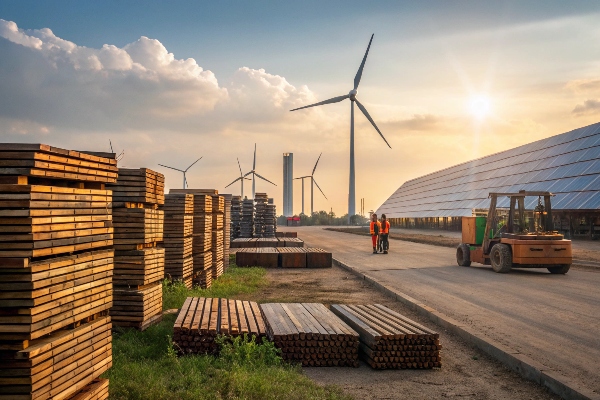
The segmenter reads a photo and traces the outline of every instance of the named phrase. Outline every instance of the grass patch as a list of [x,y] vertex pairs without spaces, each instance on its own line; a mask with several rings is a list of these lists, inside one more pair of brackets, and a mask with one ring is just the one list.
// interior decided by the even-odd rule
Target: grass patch
[[[273,343],[267,342],[260,345],[250,339],[236,338],[233,342],[221,341],[221,351],[219,357],[192,355],[177,357],[171,338],[176,315],[165,315],[162,322],[142,332],[131,329],[118,329],[113,335],[113,366],[102,376],[110,380],[110,399],[152,400],[173,399],[279,399],[292,400],[325,399],[330,400],[351,399],[336,387],[321,387],[305,376],[300,367],[284,363]],[[242,268],[230,266],[225,274],[215,281],[210,289],[186,289],[182,283],[163,283],[163,309],[180,308],[187,297],[223,297],[234,298],[241,294],[250,294],[268,285],[264,268]]]
[[177,357],[171,343],[172,327],[175,319],[175,315],[167,315],[161,324],[151,327],[143,332],[129,330],[114,334],[113,345],[113,366],[105,375],[110,381],[110,399],[143,399],[147,400],[174,399],[350,399],[339,388],[319,386],[303,375],[300,368],[282,362],[274,345],[269,342],[259,345],[253,341],[239,338],[231,343],[223,343],[220,356],[191,356]]
[[253,293],[259,289],[268,285],[265,268],[256,267],[244,268],[235,266],[230,266],[225,273],[216,280],[209,289],[201,289],[197,287],[191,290],[187,289],[182,282],[169,283],[168,280],[163,281],[163,309],[172,309],[181,308],[184,302],[187,297],[203,297],[230,298],[242,294],[249,294]]

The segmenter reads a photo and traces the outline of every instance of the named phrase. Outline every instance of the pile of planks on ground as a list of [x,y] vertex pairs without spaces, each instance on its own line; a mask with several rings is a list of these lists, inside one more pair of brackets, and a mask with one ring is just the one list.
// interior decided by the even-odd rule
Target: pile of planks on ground
[[[41,144],[0,144],[0,360],[0,399],[68,399],[89,388],[98,377],[112,365],[111,336],[111,322],[108,311],[112,304],[113,242],[111,191],[104,186],[117,180],[117,168],[113,153],[103,156],[57,148]],[[98,399],[108,398],[106,390]]]
[[223,237],[223,262],[225,271],[229,267],[230,263],[230,256],[229,258],[231,243],[231,216],[232,200],[233,196],[230,194],[221,194],[224,198],[224,210],[223,225],[224,223],[223,232],[224,232]]
[[234,239],[231,243],[231,248],[246,248],[269,247],[304,247],[304,243],[302,239],[296,238],[273,237],[271,238],[242,238]]
[[268,247],[262,248],[252,248],[236,249],[236,265],[241,267],[258,266],[266,268],[332,268],[332,253],[319,248],[285,247]]
[[218,354],[219,347],[215,339],[219,335],[224,335],[231,338],[244,335],[255,336],[257,343],[261,343],[266,334],[266,328],[258,304],[254,302],[214,298],[198,298],[188,297],[180,311],[174,325],[173,340],[180,354]]
[[136,169],[119,168],[119,175],[116,183],[107,186],[113,190],[113,216],[115,255],[115,267],[113,279],[114,291],[114,300],[110,314],[114,325],[125,327],[132,327],[142,330],[162,320],[162,280],[164,276],[165,254],[164,248],[157,247],[157,243],[163,241],[164,211],[157,208],[164,203],[164,175],[146,168]]
[[254,235],[254,199],[243,198],[241,205],[240,231],[239,238],[252,238]]
[[162,207],[164,214],[163,246],[165,250],[165,276],[173,280],[178,280],[183,282],[188,289],[192,289],[193,273],[193,228],[194,196],[190,194],[180,193],[170,193],[165,196],[165,201]]
[[330,309],[360,335],[360,355],[373,369],[428,369],[441,366],[439,334],[382,305],[377,304],[373,305],[332,305]]
[[229,225],[228,215],[225,211],[226,198],[232,195],[219,195],[217,189],[171,189],[169,193],[178,194],[186,193],[194,196],[194,243],[193,247],[194,261],[194,282],[203,289],[211,286],[212,282],[222,275],[229,259],[229,238],[230,230],[224,227]]
[[322,304],[316,303],[269,303],[260,305],[266,324],[268,336],[281,351],[282,359],[299,363],[305,366],[343,366],[358,367],[359,334],[335,315]]
[[274,233],[277,238],[297,238],[297,232],[285,231],[287,232],[278,231]]
[[231,241],[240,237],[240,229],[242,209],[242,203],[241,196],[232,196],[230,211],[231,225]]

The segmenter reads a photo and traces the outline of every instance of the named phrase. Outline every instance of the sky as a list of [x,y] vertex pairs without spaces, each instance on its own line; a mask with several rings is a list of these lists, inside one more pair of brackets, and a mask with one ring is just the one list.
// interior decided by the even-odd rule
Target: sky
[[[291,112],[291,109],[349,93],[372,33],[374,37],[357,94],[391,146],[391,150],[364,116],[355,108],[356,205],[365,198],[365,211],[375,210],[405,181],[451,166],[600,121],[600,2],[594,1],[315,1],[219,1],[50,1],[4,0],[0,4],[0,142],[42,143],[70,149],[110,152],[109,139],[117,152],[125,151],[119,166],[131,168],[147,167],[165,174],[167,188],[181,188],[181,173],[160,167],[159,163],[183,169],[202,156],[186,175],[191,188],[216,188],[221,193],[240,194],[239,182],[224,188],[239,175],[238,158],[244,174],[252,169],[254,144],[257,148],[256,172],[278,186],[257,179],[256,190],[274,197],[279,215],[283,210],[283,153],[294,153],[294,176],[309,175],[322,152],[314,177],[328,199],[314,189],[315,210],[333,210],[339,217],[347,212],[349,161],[350,101]],[[294,213],[301,213],[301,182],[294,182]],[[305,213],[310,212],[310,186],[305,182]],[[245,195],[250,195],[251,183],[245,183]]]

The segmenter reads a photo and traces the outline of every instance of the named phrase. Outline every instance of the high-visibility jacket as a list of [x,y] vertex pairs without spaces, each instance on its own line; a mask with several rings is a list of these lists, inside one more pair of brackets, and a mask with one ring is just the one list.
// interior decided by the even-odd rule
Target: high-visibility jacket
[[380,223],[380,233],[383,234],[389,234],[390,225],[389,221],[386,220],[385,223],[381,222]]
[[370,234],[373,235],[377,235],[380,233],[381,229],[381,225],[379,221],[373,222],[372,220],[370,223]]

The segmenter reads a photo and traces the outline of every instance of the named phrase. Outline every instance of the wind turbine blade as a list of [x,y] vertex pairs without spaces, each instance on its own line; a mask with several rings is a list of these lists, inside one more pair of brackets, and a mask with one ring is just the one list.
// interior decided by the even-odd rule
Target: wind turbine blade
[[311,176],[314,175],[315,171],[317,167],[317,165],[319,161],[322,154],[323,153],[321,153],[318,158],[313,169]]
[[390,149],[391,147],[371,117],[364,106],[357,100],[355,100],[356,104],[366,117],[371,123],[377,131],[388,146]]
[[112,153],[114,153],[112,143],[110,139],[109,140],[111,152]]
[[323,192],[314,178],[313,177],[313,181],[317,187],[321,192],[326,199],[328,200],[324,193]]
[[251,171],[249,172],[242,176],[244,176],[245,177],[253,173],[253,171]]
[[185,172],[185,171],[172,167],[167,166],[162,164],[157,164],[160,166],[175,170],[181,172]]
[[239,177],[237,178],[232,182],[226,186],[224,187],[226,188],[230,186],[234,183],[237,182],[237,181],[242,179],[242,177]]
[[238,165],[240,172],[240,176],[241,176],[243,175],[240,164],[239,159],[238,157],[237,159]]
[[255,170],[256,166],[256,142],[255,145],[254,153],[253,166],[253,171]]
[[373,40],[374,34],[372,34],[371,38],[368,45],[366,52],[359,68],[355,77],[354,82],[354,90],[357,90],[358,87],[361,79],[364,67],[368,54],[372,40]]
[[265,178],[256,173],[255,174],[256,176],[276,186],[277,186],[277,185]]
[[204,157],[201,157],[195,161],[185,170],[186,172],[196,163],[201,159]]
[[344,100],[350,97],[348,96],[350,95],[342,95],[344,96],[339,96],[313,104],[294,109],[293,109],[289,111],[294,111],[311,107],[327,104],[336,103]]
[[186,176],[184,174],[184,189],[188,187],[190,186],[188,185]]

